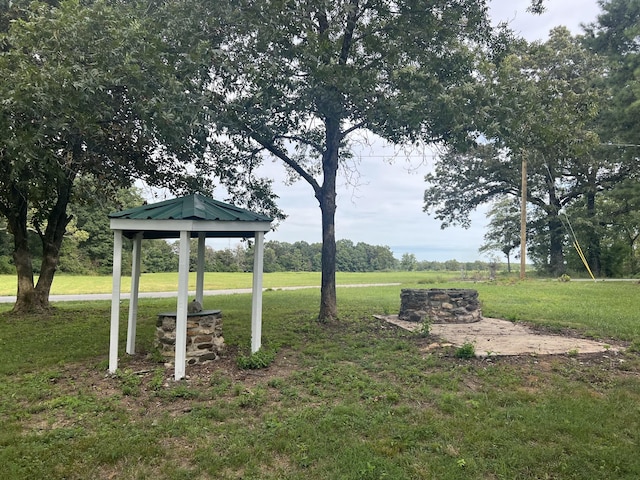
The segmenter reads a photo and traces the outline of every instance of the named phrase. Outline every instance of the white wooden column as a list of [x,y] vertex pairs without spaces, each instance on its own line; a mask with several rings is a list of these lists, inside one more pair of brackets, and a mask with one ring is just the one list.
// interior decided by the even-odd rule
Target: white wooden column
[[262,296],[263,274],[264,240],[264,232],[255,232],[254,260],[252,294],[251,347],[251,352],[254,353],[259,350],[261,346],[262,318]]
[[122,230],[114,230],[113,268],[112,279],[112,294],[111,313],[110,336],[109,365],[108,371],[111,373],[116,373],[118,362],[118,356],[120,299],[122,260]]
[[190,232],[186,231],[180,231],[179,256],[179,267],[178,290],[176,318],[175,366],[175,380],[179,380],[185,377],[186,373],[186,340],[187,324],[189,268],[190,236]]
[[204,232],[199,232],[198,237],[197,265],[196,284],[196,299],[202,306],[203,304],[204,279],[205,261],[205,253],[206,243],[205,245],[206,236]]
[[138,300],[141,264],[141,247],[143,232],[136,234],[133,240],[132,270],[131,277],[131,283],[129,309],[126,353],[131,355],[135,353],[135,348],[137,320]]

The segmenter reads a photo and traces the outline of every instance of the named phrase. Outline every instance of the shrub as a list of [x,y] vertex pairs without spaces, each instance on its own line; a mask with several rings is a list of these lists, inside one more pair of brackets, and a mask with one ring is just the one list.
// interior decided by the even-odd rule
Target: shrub
[[244,369],[259,369],[268,367],[275,359],[275,352],[262,348],[257,351],[251,354],[247,355],[240,355],[237,359],[237,364],[239,368]]
[[473,343],[467,342],[455,350],[455,356],[458,358],[473,358],[475,355],[475,347]]

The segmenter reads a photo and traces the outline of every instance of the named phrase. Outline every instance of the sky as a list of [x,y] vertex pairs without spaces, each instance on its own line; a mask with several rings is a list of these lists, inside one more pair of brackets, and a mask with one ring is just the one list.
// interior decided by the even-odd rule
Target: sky
[[[479,253],[488,222],[486,215],[487,208],[479,208],[473,215],[470,229],[454,228],[440,229],[440,222],[423,211],[424,176],[434,165],[434,153],[429,151],[414,151],[407,153],[380,140],[374,141],[363,139],[354,149],[359,177],[346,184],[342,175],[338,189],[336,224],[336,238],[389,247],[399,260],[405,253],[414,254],[418,260],[443,261],[454,259],[461,261],[488,260],[487,256]],[[490,15],[494,23],[506,21],[515,32],[530,41],[545,40],[553,27],[563,25],[576,34],[581,32],[580,24],[594,22],[600,10],[596,0],[546,0],[546,12],[538,17],[526,11],[530,0],[491,0]],[[265,239],[293,243],[297,241],[312,243],[321,242],[321,225],[320,210],[311,188],[306,182],[300,181],[292,185],[285,185],[283,169],[279,163],[265,165],[265,173],[275,180],[273,187],[279,197],[278,204],[288,217],[274,231],[267,233]],[[213,248],[233,247],[235,240],[214,243]]]

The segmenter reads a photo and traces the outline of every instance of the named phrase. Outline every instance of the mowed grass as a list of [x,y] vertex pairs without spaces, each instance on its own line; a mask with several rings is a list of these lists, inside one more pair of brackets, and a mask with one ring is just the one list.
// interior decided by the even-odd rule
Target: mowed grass
[[[640,318],[640,286],[634,283],[550,282],[534,281],[506,284],[446,282],[431,283],[424,277],[413,277],[399,286],[338,289],[340,320],[326,325],[315,322],[320,295],[317,289],[293,291],[271,290],[264,293],[264,348],[276,355],[268,369],[239,371],[234,360],[248,349],[250,334],[250,294],[207,296],[204,307],[223,310],[226,357],[204,368],[187,367],[188,379],[176,383],[153,349],[156,313],[175,308],[175,299],[140,299],[137,354],[131,358],[122,352],[118,375],[106,376],[109,329],[109,302],[60,302],[50,318],[17,318],[5,313],[0,318],[0,478],[6,479],[358,479],[635,479],[640,477]],[[462,360],[447,348],[426,348],[434,341],[390,326],[372,315],[398,312],[400,287],[477,287],[486,315],[542,324],[555,330],[573,328],[578,333],[632,345],[623,354],[498,358]],[[125,345],[127,301],[122,302],[121,348]],[[362,283],[394,283],[390,280]]]
[[[406,283],[424,281],[435,283],[460,277],[460,272],[373,272],[361,273],[340,272],[336,275],[338,284],[389,283]],[[56,275],[51,290],[51,294],[71,294],[112,293],[112,276],[86,276]],[[206,272],[204,278],[204,290],[221,290],[251,288],[252,284],[252,274],[241,272]],[[277,272],[263,274],[263,283],[265,288],[296,286],[309,286],[320,285],[320,272]],[[140,292],[166,292],[177,291],[178,279],[178,273],[154,273],[140,275]],[[10,296],[16,294],[17,283],[15,275],[0,275],[0,296]],[[121,291],[130,292],[131,277],[121,277]],[[193,290],[196,284],[196,274],[192,272],[189,277],[189,288]]]

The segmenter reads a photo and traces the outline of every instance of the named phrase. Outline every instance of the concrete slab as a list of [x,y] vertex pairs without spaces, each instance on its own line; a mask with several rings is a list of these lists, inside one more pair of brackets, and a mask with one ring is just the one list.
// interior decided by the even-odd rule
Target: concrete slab
[[[595,353],[608,351],[617,352],[622,348],[591,340],[558,335],[540,334],[521,324],[499,319],[483,317],[479,322],[463,324],[431,324],[430,333],[444,341],[458,347],[466,343],[474,343],[476,356],[513,355],[533,354],[538,355],[576,353]],[[421,328],[421,323],[410,322],[399,320],[397,315],[376,317],[410,331],[415,331]]]

